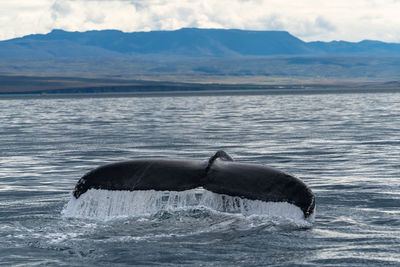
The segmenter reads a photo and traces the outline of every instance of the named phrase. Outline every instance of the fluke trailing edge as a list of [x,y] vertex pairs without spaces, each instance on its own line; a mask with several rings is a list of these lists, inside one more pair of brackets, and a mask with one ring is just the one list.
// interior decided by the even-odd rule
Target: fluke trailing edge
[[315,206],[315,198],[311,190],[299,179],[279,170],[259,165],[233,162],[232,158],[223,151],[219,151],[207,161],[174,159],[140,159],[115,163],[99,167],[84,175],[78,182],[73,192],[74,197],[78,199],[83,194],[90,189],[119,190],[126,190],[130,191],[139,190],[182,191],[200,187],[216,193],[240,197],[252,200],[259,200],[267,202],[287,202],[297,206],[303,211],[305,219],[313,214]]

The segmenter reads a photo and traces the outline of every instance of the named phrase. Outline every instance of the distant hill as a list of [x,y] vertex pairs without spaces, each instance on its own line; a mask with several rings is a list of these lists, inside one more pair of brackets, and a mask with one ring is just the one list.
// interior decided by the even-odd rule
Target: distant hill
[[180,30],[170,31],[159,31],[126,33],[115,30],[110,30],[79,32],[69,32],[61,30],[54,30],[47,34],[36,34],[0,42],[0,59],[44,59],[59,58],[74,59],[97,58],[125,58],[146,56],[165,57],[226,57],[298,55],[354,55],[359,54],[400,55],[400,44],[388,43],[376,41],[364,41],[356,43],[340,41],[326,42],[305,42],[284,31],[257,31],[237,30],[185,28]]

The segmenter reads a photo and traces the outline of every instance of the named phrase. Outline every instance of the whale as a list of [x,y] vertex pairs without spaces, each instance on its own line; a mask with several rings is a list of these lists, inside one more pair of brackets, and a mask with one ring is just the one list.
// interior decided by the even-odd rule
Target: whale
[[315,197],[311,189],[300,179],[281,170],[257,164],[235,162],[226,152],[220,150],[207,160],[155,158],[145,158],[113,163],[98,167],[83,175],[78,181],[73,191],[73,196],[77,199],[91,189],[136,191],[145,190],[168,191],[183,191],[198,188],[203,188],[214,193],[247,199],[268,202],[286,202],[294,205],[301,209],[306,219],[314,213],[315,205]]

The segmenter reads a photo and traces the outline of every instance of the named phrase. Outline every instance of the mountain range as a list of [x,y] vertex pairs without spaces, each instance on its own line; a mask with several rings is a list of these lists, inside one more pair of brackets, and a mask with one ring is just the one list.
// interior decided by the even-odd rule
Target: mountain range
[[305,42],[285,31],[262,31],[184,28],[176,31],[159,31],[127,33],[115,30],[108,30],[77,32],[70,32],[62,30],[54,30],[47,34],[35,34],[0,42],[0,59],[43,59],[62,58],[69,59],[102,58],[169,57],[210,58],[215,57],[274,56],[314,55],[318,56],[359,55],[367,55],[400,56],[400,44],[366,40],[359,42],[336,41],[328,42]]

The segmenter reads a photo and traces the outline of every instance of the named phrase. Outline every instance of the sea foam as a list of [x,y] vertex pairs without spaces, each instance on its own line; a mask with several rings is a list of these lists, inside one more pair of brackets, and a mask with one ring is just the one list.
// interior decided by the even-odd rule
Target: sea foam
[[300,225],[309,226],[314,220],[314,215],[304,220],[304,215],[300,208],[292,204],[285,202],[267,202],[256,200],[251,200],[243,198],[214,193],[201,188],[198,188],[179,192],[175,191],[157,191],[153,190],[135,191],[120,191],[102,190],[90,189],[77,200],[72,195],[70,200],[63,211],[63,216],[69,218],[82,218],[103,220],[107,220],[130,217],[151,216],[161,211],[172,211],[199,208],[204,208],[219,212],[238,214],[244,216],[261,216],[275,218],[283,218],[294,222]]

